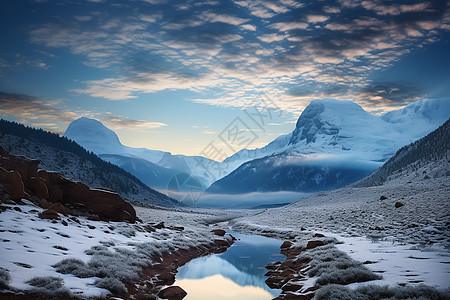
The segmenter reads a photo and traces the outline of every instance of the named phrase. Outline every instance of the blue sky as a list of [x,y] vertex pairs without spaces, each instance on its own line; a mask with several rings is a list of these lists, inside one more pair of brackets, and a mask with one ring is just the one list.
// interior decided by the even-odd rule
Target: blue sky
[[[33,1],[5,0],[0,2],[0,115],[4,118],[62,133],[71,121],[82,116],[96,118],[117,132],[123,144],[192,155],[198,154],[212,141],[220,144],[219,134],[237,117],[244,121],[256,136],[249,148],[262,146],[279,135],[292,131],[297,117],[311,100],[324,98],[332,98],[355,101],[368,111],[380,113],[399,108],[417,99],[447,97],[450,93],[450,5],[448,1],[386,1],[380,0],[296,1],[290,0],[268,1],[191,1],[147,0],[122,1],[106,0],[77,1],[39,0]],[[252,122],[243,110],[268,104],[274,111],[262,126]]]

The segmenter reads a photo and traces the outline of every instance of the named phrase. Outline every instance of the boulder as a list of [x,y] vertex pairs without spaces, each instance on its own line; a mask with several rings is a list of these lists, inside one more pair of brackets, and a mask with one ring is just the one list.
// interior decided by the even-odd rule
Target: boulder
[[405,203],[403,203],[399,201],[398,200],[395,204],[395,208],[399,208],[405,205],[403,204]]
[[165,228],[165,226],[164,222],[161,222],[153,226],[154,228],[159,229]]
[[303,284],[301,282],[297,281],[289,281],[280,288],[285,292],[296,292],[300,290],[303,286]]
[[326,244],[323,241],[319,240],[314,240],[312,241],[308,241],[306,248],[309,249],[313,249],[319,246],[322,246]]
[[170,285],[174,283],[175,281],[175,275],[169,271],[162,271],[161,273],[157,275],[157,281],[163,285]]
[[266,285],[273,289],[280,289],[283,285],[284,283],[288,281],[288,279],[278,276],[271,276],[265,280]]
[[45,180],[40,177],[33,177],[28,180],[28,184],[27,187],[39,198],[48,200],[50,199],[48,190],[47,183]]
[[19,200],[23,198],[28,198],[28,196],[25,192],[25,187],[20,174],[17,170],[12,170],[7,173],[5,183],[7,183],[9,187],[9,191],[11,199],[14,200]]
[[177,286],[171,286],[161,290],[158,294],[159,297],[163,299],[176,300],[180,300],[184,298],[187,294],[181,287]]
[[230,245],[228,241],[219,239],[215,239],[214,242],[217,245],[221,247],[226,247]]
[[61,214],[62,214],[67,217],[70,212],[70,210],[68,209],[63,205],[59,202],[58,202],[51,204],[48,208],[48,209],[53,210]]
[[282,249],[286,249],[290,248],[293,244],[292,242],[288,241],[284,241],[282,245],[279,247]]
[[53,210],[48,209],[37,215],[42,219],[46,219],[59,220],[60,218],[57,212]]
[[218,229],[214,229],[209,232],[211,232],[215,235],[222,236],[224,236],[226,232],[224,231],[226,230]]

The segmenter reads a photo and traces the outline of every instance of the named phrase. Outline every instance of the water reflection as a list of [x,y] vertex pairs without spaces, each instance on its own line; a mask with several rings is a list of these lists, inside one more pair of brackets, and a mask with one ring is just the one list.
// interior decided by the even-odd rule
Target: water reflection
[[270,293],[262,288],[249,285],[243,286],[237,284],[232,280],[218,274],[201,279],[178,279],[176,284],[180,286],[189,293],[184,300],[234,300],[238,299],[253,300],[266,300],[273,299],[274,296]]
[[219,300],[232,299],[271,299],[279,295],[280,290],[270,289],[265,283],[266,277],[264,275],[266,272],[264,266],[279,259],[279,250],[282,241],[253,235],[247,235],[231,232],[234,236],[238,239],[234,245],[224,253],[200,258],[193,260],[178,270],[176,285],[177,284],[187,291],[188,295],[185,299],[215,299]]

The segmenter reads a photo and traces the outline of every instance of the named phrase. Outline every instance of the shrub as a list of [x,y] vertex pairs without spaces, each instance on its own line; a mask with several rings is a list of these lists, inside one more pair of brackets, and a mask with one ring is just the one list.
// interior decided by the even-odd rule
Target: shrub
[[78,277],[82,278],[86,278],[94,276],[93,272],[87,268],[87,265],[82,261],[78,259],[73,258],[69,258],[61,261],[54,265],[52,266],[57,269],[55,270],[58,272],[62,274],[72,274]]
[[371,285],[363,286],[353,289],[339,285],[331,284],[332,285],[327,285],[318,290],[314,299],[321,300],[340,300],[346,299],[369,300],[387,299],[396,300],[416,299],[431,300],[440,300],[449,299],[450,295],[450,291],[440,291],[432,287],[423,285],[413,286],[395,286],[395,287]]
[[318,285],[337,284],[346,284],[358,282],[363,282],[377,279],[381,279],[381,276],[371,271],[361,263],[351,258],[345,253],[338,250],[333,244],[328,244],[322,247],[318,247],[307,251],[300,257],[311,260],[309,264],[311,267],[308,272],[308,275],[312,277],[316,276],[319,277],[316,282]]
[[49,277],[35,277],[27,281],[28,284],[34,287],[28,292],[34,296],[38,299],[58,299],[71,297],[72,295],[69,289],[63,285],[63,278],[57,277],[47,276]]
[[94,283],[97,287],[106,289],[113,293],[114,294],[118,294],[122,293],[127,292],[127,290],[124,284],[119,280],[115,278],[107,277],[95,281]]

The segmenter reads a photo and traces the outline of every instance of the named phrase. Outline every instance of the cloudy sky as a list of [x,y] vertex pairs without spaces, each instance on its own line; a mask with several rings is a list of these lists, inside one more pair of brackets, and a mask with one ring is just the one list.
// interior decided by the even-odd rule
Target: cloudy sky
[[[262,146],[279,135],[293,130],[295,120],[310,101],[323,98],[332,98],[355,101],[367,110],[378,114],[401,107],[417,99],[449,97],[450,90],[450,1],[393,1],[375,0],[301,1],[227,0],[185,1],[157,0],[77,0],[2,0],[0,4],[0,117],[62,133],[71,121],[82,116],[95,118],[116,131],[124,144],[192,155],[199,154],[211,141],[220,144],[220,134],[238,120],[254,133],[250,147]],[[251,117],[250,108],[267,108],[265,118]]]

